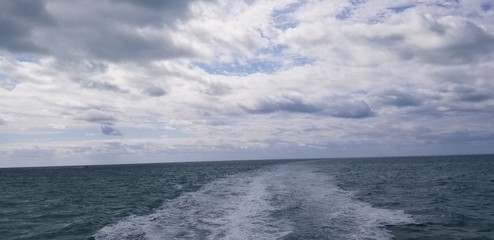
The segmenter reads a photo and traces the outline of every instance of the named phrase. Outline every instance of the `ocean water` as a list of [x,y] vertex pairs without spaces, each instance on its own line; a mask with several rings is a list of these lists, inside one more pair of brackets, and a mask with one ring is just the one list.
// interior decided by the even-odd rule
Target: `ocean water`
[[476,156],[338,159],[217,162],[106,166],[92,166],[85,168],[46,168],[0,169],[0,239],[184,239],[494,239],[494,155]]

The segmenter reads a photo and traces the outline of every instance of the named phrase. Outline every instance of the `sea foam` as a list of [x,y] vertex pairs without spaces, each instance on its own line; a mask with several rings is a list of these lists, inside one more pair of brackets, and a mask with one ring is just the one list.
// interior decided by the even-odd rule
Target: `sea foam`
[[357,200],[352,192],[340,189],[334,178],[326,173],[318,170],[316,165],[306,162],[269,166],[259,170],[237,174],[212,182],[195,192],[186,193],[164,203],[162,207],[148,216],[130,216],[114,224],[106,226],[95,234],[95,239],[267,239],[391,239],[392,235],[385,229],[385,225],[391,225],[411,223],[413,219],[402,211],[376,208],[365,202]]
[[175,199],[165,202],[163,206],[152,214],[145,216],[130,216],[116,223],[105,227],[95,234],[95,239],[228,239],[279,239],[290,232],[290,226],[288,221],[281,219],[275,219],[270,216],[271,212],[276,210],[269,200],[271,196],[267,189],[269,172],[263,171],[257,171],[234,175],[208,184],[197,192],[187,193]]

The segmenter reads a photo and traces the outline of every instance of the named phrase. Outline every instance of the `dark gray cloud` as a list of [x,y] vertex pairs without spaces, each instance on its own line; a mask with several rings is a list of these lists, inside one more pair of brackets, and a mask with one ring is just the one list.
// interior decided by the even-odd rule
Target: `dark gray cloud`
[[32,33],[34,29],[55,24],[54,20],[47,11],[45,7],[45,1],[41,0],[18,0],[14,1],[0,1],[0,48],[13,52],[41,52],[43,48],[37,44]]
[[112,115],[104,111],[102,111],[94,109],[89,109],[81,114],[77,119],[82,120],[89,122],[96,122],[100,123],[107,122],[112,122],[116,120]]
[[81,86],[88,89],[95,89],[103,91],[122,92],[127,92],[127,91],[114,84],[108,82],[100,81],[95,81],[83,79],[80,79],[80,78],[73,81],[77,82]]
[[109,26],[109,28],[95,28],[92,32],[86,33],[82,36],[77,36],[74,33],[74,39],[78,39],[73,44],[73,46],[84,51],[89,57],[106,60],[115,61],[138,61],[158,59],[167,59],[194,55],[188,49],[182,48],[175,45],[168,36],[164,37],[160,36],[143,36],[127,30],[120,30],[115,26]]
[[[0,7],[0,48],[13,53],[19,52],[44,54],[56,56],[61,60],[92,59],[99,59],[107,61],[130,61],[139,62],[156,59],[167,59],[194,55],[191,50],[177,46],[167,34],[177,20],[187,20],[189,13],[189,4],[193,1],[112,1],[108,2],[80,1],[60,1],[54,0],[49,2],[33,0],[21,0],[17,1],[2,1]],[[47,3],[51,4],[49,8],[45,7]]]
[[2,18],[6,18],[22,22],[23,21],[37,22],[38,24],[42,24],[53,23],[53,19],[51,17],[48,13],[45,7],[45,0],[17,0],[15,1],[4,1],[0,2],[1,9],[0,12]]
[[391,89],[393,90],[382,91],[384,92],[378,94],[379,97],[381,102],[385,104],[394,106],[402,108],[403,107],[417,106],[421,105],[422,101],[419,97],[412,93],[407,92],[396,89]]
[[458,67],[456,68],[449,68],[445,70],[435,72],[431,73],[431,76],[436,79],[441,80],[441,82],[448,83],[452,83],[461,84],[470,79],[477,79],[482,77],[484,76],[478,76],[479,72],[468,71],[468,68],[462,67],[464,68],[460,68]]
[[484,89],[478,89],[473,87],[467,86],[457,86],[452,90],[454,91],[455,99],[466,102],[482,102],[492,98],[493,94],[491,91]]
[[265,114],[272,113],[277,111],[281,111],[297,113],[313,113],[321,111],[319,107],[313,104],[308,103],[303,99],[299,96],[289,95],[283,95],[278,98],[267,98],[262,100],[257,103],[255,107],[251,108],[245,107],[243,109],[249,113],[260,114]]
[[113,0],[111,1],[117,4],[127,4],[148,9],[154,11],[166,12],[163,17],[170,17],[173,19],[178,18],[182,18],[187,13],[188,9],[188,4],[192,1],[187,1],[165,0],[143,0],[139,1],[127,0]]
[[147,88],[143,91],[148,95],[153,97],[157,97],[164,96],[166,93],[166,91],[162,88],[154,86],[151,86]]
[[246,112],[254,114],[268,114],[281,111],[282,112],[313,114],[325,115],[340,118],[365,118],[375,116],[375,113],[369,105],[364,100],[348,100],[341,96],[337,96],[318,102],[310,102],[306,100],[300,95],[294,95],[289,94],[285,95],[281,95],[277,98],[267,98],[260,101],[253,107],[248,107],[244,106],[242,107]]
[[494,52],[494,35],[470,21],[463,21],[461,27],[457,28],[441,26],[443,28],[436,31],[437,34],[442,34],[442,38],[449,38],[453,36],[447,36],[446,32],[451,31],[456,31],[457,33],[449,43],[439,48],[435,51],[430,51],[426,56],[439,61],[461,63],[469,62],[479,60],[479,57],[486,56]]
[[377,114],[373,110],[368,103],[362,100],[341,100],[338,102],[333,102],[323,111],[328,115],[335,117],[342,118],[366,118],[375,116]]
[[105,124],[104,124],[100,126],[101,132],[106,135],[111,135],[118,136],[122,135],[120,131],[109,125]]
[[124,2],[137,5],[142,6],[153,9],[168,9],[172,11],[178,11],[182,12],[182,11],[186,10],[187,5],[187,1],[164,0],[144,0],[138,1],[128,0],[124,0],[122,1],[114,1],[117,2]]

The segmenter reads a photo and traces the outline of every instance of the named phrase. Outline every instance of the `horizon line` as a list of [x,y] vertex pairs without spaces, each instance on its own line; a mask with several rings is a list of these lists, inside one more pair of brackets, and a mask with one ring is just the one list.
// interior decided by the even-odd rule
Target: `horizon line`
[[39,169],[46,168],[44,169],[65,168],[86,168],[93,167],[116,166],[146,165],[176,164],[185,163],[209,163],[232,162],[260,161],[307,161],[316,160],[359,159],[366,159],[389,158],[410,158],[417,157],[421,158],[430,157],[447,157],[482,156],[487,156],[494,155],[494,153],[476,153],[472,154],[445,154],[417,155],[409,155],[379,156],[365,157],[361,156],[351,157],[320,157],[298,158],[275,158],[241,159],[208,160],[196,160],[180,161],[158,162],[127,163],[115,163],[101,164],[69,165],[58,165],[36,166],[12,166],[4,167],[0,166],[0,170],[17,169],[32,169],[34,168]]

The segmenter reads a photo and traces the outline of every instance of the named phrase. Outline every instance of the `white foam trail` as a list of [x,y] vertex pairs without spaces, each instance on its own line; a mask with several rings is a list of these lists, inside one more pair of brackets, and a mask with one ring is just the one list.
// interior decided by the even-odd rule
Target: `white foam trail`
[[320,239],[391,239],[392,235],[383,227],[387,225],[401,224],[413,222],[410,216],[399,210],[393,210],[374,208],[370,204],[356,200],[352,192],[341,190],[336,184],[333,178],[326,173],[317,171],[317,165],[302,162],[268,167],[257,171],[238,174],[207,184],[199,191],[185,194],[167,202],[158,210],[148,216],[131,216],[115,224],[107,226],[94,235],[96,239],[259,239],[280,239],[291,234],[291,240],[295,236],[304,236],[300,232],[316,232]]
[[158,239],[277,239],[290,232],[290,226],[287,221],[280,219],[274,219],[270,216],[271,212],[276,210],[269,200],[271,196],[267,189],[269,172],[261,171],[234,175],[208,184],[199,191],[185,194],[176,199],[166,202],[163,207],[152,214],[145,216],[131,216],[115,224],[104,227],[95,235],[95,239],[147,239],[151,240]]
[[[391,239],[392,235],[383,227],[386,225],[394,225],[412,223],[413,219],[407,214],[400,210],[394,210],[375,208],[368,203],[356,200],[353,193],[339,188],[333,178],[326,173],[317,170],[317,165],[313,165],[309,163],[299,163],[295,164],[286,164],[280,167],[277,172],[278,179],[285,187],[284,191],[290,196],[285,204],[296,206],[298,210],[292,211],[291,218],[302,222],[296,222],[297,230],[308,228],[313,228],[313,231],[318,231],[322,239]],[[306,225],[303,221],[310,222]]]

